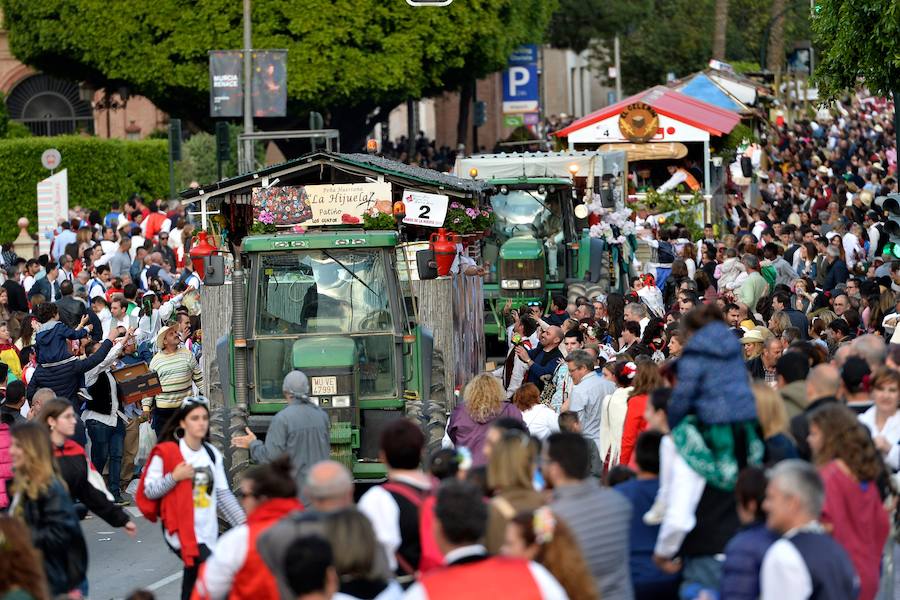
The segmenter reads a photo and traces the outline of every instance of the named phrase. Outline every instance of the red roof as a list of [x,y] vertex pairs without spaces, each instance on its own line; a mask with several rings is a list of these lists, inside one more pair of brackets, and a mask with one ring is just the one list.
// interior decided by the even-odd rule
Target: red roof
[[558,137],[566,137],[576,131],[620,113],[629,105],[639,101],[649,105],[658,113],[706,131],[715,136],[727,135],[740,121],[740,115],[685,95],[663,86],[656,86],[592,113],[575,121],[565,128],[554,133]]

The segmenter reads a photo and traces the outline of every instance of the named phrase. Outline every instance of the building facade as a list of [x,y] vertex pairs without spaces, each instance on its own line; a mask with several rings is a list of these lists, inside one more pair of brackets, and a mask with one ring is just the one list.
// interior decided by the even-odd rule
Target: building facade
[[94,90],[73,82],[38,72],[16,59],[10,51],[7,31],[0,29],[0,85],[11,120],[22,123],[28,127],[33,135],[41,136],[86,133],[106,138],[121,138],[140,139],[167,125],[169,117],[143,96],[131,96],[125,88],[108,94],[103,90]]

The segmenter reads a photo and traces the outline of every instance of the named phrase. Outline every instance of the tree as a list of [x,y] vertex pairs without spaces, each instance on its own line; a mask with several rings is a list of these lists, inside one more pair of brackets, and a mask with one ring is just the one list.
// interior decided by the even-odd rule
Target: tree
[[[884,96],[893,93],[895,104],[900,96],[900,4],[895,0],[817,0],[816,11],[812,24],[816,46],[819,51],[814,76],[821,98],[833,100],[847,91],[856,89],[862,84],[874,94]],[[900,111],[895,111],[895,130],[898,129],[898,115]]]
[[786,0],[773,0],[771,10],[772,15],[768,41],[766,68],[770,71],[775,72],[779,70],[784,62],[784,27],[786,7]]
[[[307,110],[330,111],[332,125],[360,136],[366,132],[367,116],[379,107],[383,112],[408,99],[432,95],[503,68],[512,49],[522,43],[540,40],[557,0],[502,0],[458,2],[442,8],[413,8],[401,2],[378,0],[255,0],[253,4],[253,31],[255,48],[288,48],[288,92],[290,117],[257,122],[273,129],[303,124]],[[208,123],[208,50],[241,48],[241,3],[233,0],[158,0],[154,2],[131,2],[103,0],[0,0],[13,54],[22,61],[51,74],[89,82],[98,87],[127,84],[134,93],[144,95],[170,114],[201,124]]]
[[714,58],[722,61],[726,60],[726,40],[728,25],[728,0],[716,0],[715,4],[714,27],[713,49],[712,54]]
[[592,40],[598,37],[612,36],[617,26],[623,25],[617,22],[619,13],[616,9],[615,3],[604,0],[560,0],[557,10],[553,13],[547,33],[547,40],[553,47],[570,49],[579,54],[590,47]]
[[[701,69],[706,65],[711,55],[714,22],[709,18],[699,18],[714,13],[714,0],[639,0],[629,1],[619,0],[613,4],[622,16],[617,20],[626,24],[619,29],[621,40],[621,54],[623,86],[626,93],[635,93],[647,87],[665,82],[667,74],[671,72],[680,77]],[[611,43],[604,41],[599,48],[595,46],[595,56],[604,64],[609,65]]]

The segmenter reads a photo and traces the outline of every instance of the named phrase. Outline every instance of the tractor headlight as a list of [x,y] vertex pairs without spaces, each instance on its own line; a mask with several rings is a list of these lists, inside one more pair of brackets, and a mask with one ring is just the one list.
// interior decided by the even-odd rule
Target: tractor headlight
[[522,281],[522,289],[537,289],[541,287],[541,279],[527,279]]
[[504,279],[506,280],[501,280],[501,288],[506,289],[520,289],[520,284],[519,280]]

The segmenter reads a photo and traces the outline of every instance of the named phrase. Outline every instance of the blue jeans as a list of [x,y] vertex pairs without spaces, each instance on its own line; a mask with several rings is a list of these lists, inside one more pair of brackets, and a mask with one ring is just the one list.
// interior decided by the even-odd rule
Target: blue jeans
[[91,462],[101,475],[109,460],[109,478],[108,487],[117,499],[120,494],[120,474],[126,428],[126,423],[118,417],[116,426],[112,427],[93,419],[87,419],[86,424],[88,434],[91,440]]
[[695,599],[701,590],[718,590],[721,579],[723,562],[714,556],[695,556],[684,558],[682,573],[683,580],[680,589],[681,599]]

